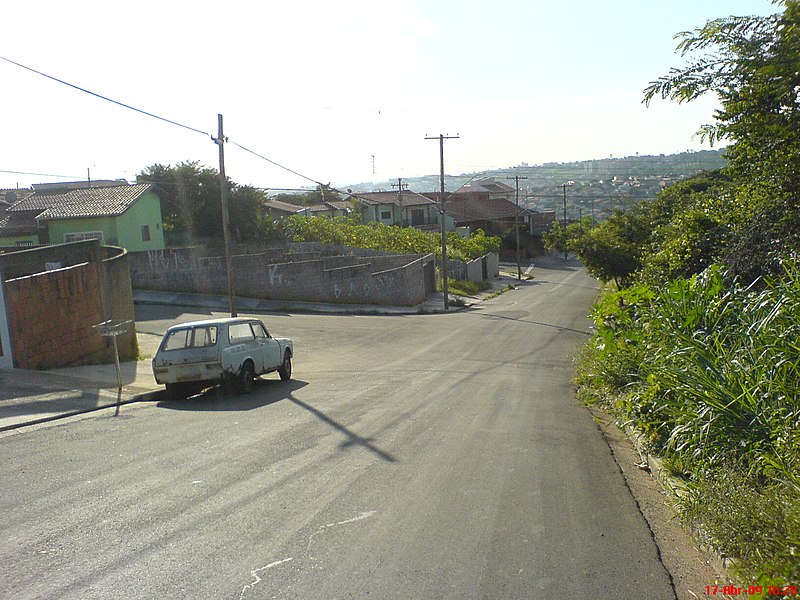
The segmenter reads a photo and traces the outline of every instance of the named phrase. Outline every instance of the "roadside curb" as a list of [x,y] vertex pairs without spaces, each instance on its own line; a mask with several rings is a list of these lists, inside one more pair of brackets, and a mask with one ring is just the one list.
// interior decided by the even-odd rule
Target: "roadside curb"
[[125,399],[121,399],[117,402],[105,402],[96,406],[90,407],[85,407],[75,410],[24,421],[7,425],[0,426],[0,433],[11,431],[18,429],[52,422],[63,419],[99,411],[136,403],[158,401],[163,399],[163,390],[155,390],[134,395]]

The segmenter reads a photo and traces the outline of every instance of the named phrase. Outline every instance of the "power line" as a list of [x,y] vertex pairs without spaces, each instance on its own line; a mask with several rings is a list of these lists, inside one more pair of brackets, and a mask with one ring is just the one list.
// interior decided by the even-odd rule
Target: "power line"
[[228,142],[244,151],[249,153],[273,165],[297,176],[317,184],[317,185],[324,186],[325,184],[311,177],[302,174],[296,171],[262,155],[233,141]]
[[69,179],[83,179],[85,176],[64,175],[54,174],[49,174],[33,172],[16,171],[12,170],[6,170],[0,169],[0,173],[27,175],[46,177],[55,177]]
[[47,74],[2,56],[0,56],[0,59],[14,65],[72,88],[125,108],[168,123],[194,132],[202,134],[208,137],[213,137],[209,133],[178,122],[143,110],[110,98]]

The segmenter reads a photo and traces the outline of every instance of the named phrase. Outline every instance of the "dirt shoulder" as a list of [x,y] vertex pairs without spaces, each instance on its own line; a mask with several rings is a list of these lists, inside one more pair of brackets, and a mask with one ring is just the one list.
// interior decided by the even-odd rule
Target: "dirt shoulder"
[[610,447],[641,512],[647,521],[661,554],[661,559],[671,576],[679,600],[693,600],[699,598],[729,598],[721,593],[709,595],[706,587],[728,583],[721,560],[718,556],[700,549],[696,541],[683,525],[669,502],[669,497],[635,448],[631,440],[615,425],[613,417],[592,407],[590,410]]

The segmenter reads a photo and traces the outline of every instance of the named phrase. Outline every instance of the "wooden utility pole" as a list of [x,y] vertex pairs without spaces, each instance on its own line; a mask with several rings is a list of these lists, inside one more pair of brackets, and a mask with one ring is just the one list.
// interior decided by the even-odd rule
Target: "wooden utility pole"
[[225,172],[224,159],[224,144],[226,140],[223,133],[223,116],[218,113],[218,138],[212,138],[219,147],[219,170],[221,201],[222,220],[227,274],[227,282],[230,312],[231,317],[238,316],[237,312],[234,285],[233,263],[230,245],[229,222],[227,192],[227,180]]
[[398,178],[398,183],[394,184],[392,184],[392,187],[397,187],[399,192],[403,190],[408,188],[408,183],[403,183],[403,182],[402,178]]
[[440,134],[439,136],[433,137],[426,136],[426,140],[438,139],[440,143],[440,196],[441,206],[440,210],[441,218],[441,235],[442,257],[442,268],[443,286],[444,308],[445,311],[449,310],[448,287],[447,260],[445,216],[446,218],[445,197],[445,183],[444,160],[444,139],[459,139],[459,135],[453,136],[447,136]]
[[562,184],[563,192],[563,222],[565,234],[565,241],[564,258],[566,262],[568,255],[568,251],[566,245],[566,236],[567,218],[567,214],[566,193],[567,183]]
[[515,179],[515,190],[516,188],[515,197],[516,204],[515,219],[516,247],[516,259],[518,274],[518,280],[521,280],[520,250],[519,221],[519,179],[527,179],[527,176],[522,176],[516,175],[505,179]]
[[403,183],[402,178],[398,178],[397,183],[391,185],[398,188],[398,206],[400,207],[401,215],[401,219],[407,223],[408,217],[406,208],[403,204],[402,199],[402,191],[408,188],[408,183]]

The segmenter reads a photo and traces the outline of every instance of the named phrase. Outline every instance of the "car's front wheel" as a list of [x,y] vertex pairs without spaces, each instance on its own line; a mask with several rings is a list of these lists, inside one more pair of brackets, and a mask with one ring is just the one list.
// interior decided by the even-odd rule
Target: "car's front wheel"
[[281,380],[287,380],[291,379],[292,373],[292,361],[290,352],[287,350],[284,355],[283,363],[282,364],[278,371]]
[[248,361],[241,368],[236,384],[237,391],[243,395],[252,391],[254,383],[255,372],[252,364]]

